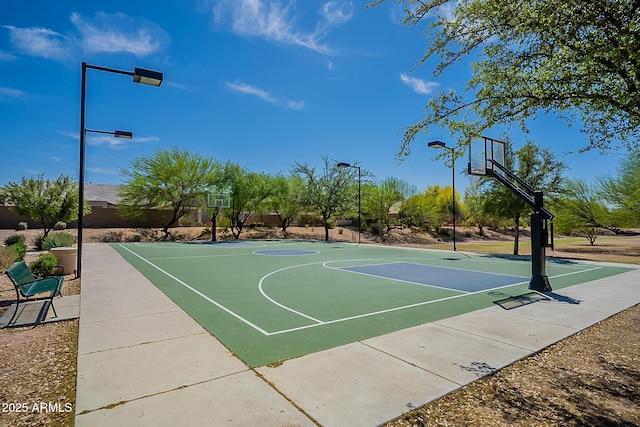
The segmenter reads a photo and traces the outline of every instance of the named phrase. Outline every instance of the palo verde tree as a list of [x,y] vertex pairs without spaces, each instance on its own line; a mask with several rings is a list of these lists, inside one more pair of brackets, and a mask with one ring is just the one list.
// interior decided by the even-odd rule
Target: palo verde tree
[[302,201],[304,183],[301,177],[294,175],[287,177],[280,175],[271,178],[271,183],[272,193],[267,200],[267,207],[271,210],[276,213],[281,223],[283,234],[287,236],[287,229],[296,218],[303,212],[304,208]]
[[[409,155],[410,144],[419,133],[427,133],[431,128],[447,128],[458,137],[458,146],[464,148],[474,137],[495,126],[518,124],[525,128],[528,120],[541,113],[551,113],[582,126],[589,140],[588,148],[608,149],[618,145],[637,148],[640,135],[640,20],[638,1],[622,0],[599,0],[564,2],[549,0],[399,0],[405,11],[404,23],[412,28],[423,24],[428,46],[420,63],[437,60],[434,75],[438,77],[455,64],[464,61],[471,61],[471,75],[463,89],[439,92],[427,102],[425,118],[405,130],[399,155]],[[373,5],[391,0],[374,0]]]
[[404,201],[409,197],[417,193],[416,187],[399,178],[393,177],[389,177],[377,183],[368,185],[367,184],[362,203],[363,209],[367,214],[368,218],[374,221],[384,224],[388,233],[391,229],[390,213],[393,206]]
[[138,217],[144,215],[147,210],[154,208],[162,208],[171,210],[171,217],[163,227],[164,239],[170,238],[169,228],[173,225],[192,208],[200,206],[207,193],[207,189],[215,185],[219,181],[220,164],[211,158],[174,147],[170,150],[157,150],[153,155],[140,157],[131,162],[131,168],[122,170],[121,174],[125,177],[125,183],[119,194],[121,198],[118,208],[119,213],[124,217]]
[[558,200],[554,203],[554,208],[557,209],[554,222],[557,232],[569,234],[572,232],[578,232],[584,235],[592,246],[594,245],[598,236],[598,230],[604,228],[618,230],[610,221],[613,219],[608,209],[604,204],[595,186],[590,185],[583,180],[578,179],[574,180],[568,180],[564,182],[562,194]]
[[630,152],[624,159],[619,166],[616,174],[597,178],[600,189],[598,194],[606,201],[616,208],[618,216],[626,217],[627,222],[631,222],[633,227],[637,227],[640,222],[640,149]]
[[[79,187],[77,182],[73,181],[69,176],[61,175],[54,180],[46,180],[42,174],[27,178],[23,177],[19,183],[9,182],[5,187],[4,192],[7,203],[11,205],[11,210],[19,215],[24,215],[40,222],[44,230],[45,238],[57,222],[70,222],[76,220],[78,216],[78,204],[79,200],[78,191]],[[84,213],[91,212],[85,204]]]
[[246,222],[253,212],[259,212],[266,200],[272,193],[272,189],[269,176],[264,174],[249,172],[236,163],[227,162],[223,168],[222,177],[222,186],[228,189],[230,197],[230,208],[224,210],[229,219],[232,233],[235,239],[239,239]]
[[345,168],[337,166],[337,162],[329,160],[328,156],[323,156],[323,169],[319,174],[315,167],[311,167],[306,164],[295,163],[292,167],[292,173],[301,177],[304,181],[304,190],[302,200],[304,206],[321,215],[325,231],[325,241],[329,240],[330,219],[353,211],[353,201],[357,199],[357,188],[351,184],[357,179],[354,168]]

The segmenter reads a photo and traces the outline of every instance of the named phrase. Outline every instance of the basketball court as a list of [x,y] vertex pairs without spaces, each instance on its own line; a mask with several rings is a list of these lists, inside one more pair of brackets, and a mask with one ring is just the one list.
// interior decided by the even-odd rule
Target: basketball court
[[[530,263],[524,260],[451,252],[352,244],[299,241],[232,241],[228,242],[172,243],[129,243],[112,245],[114,249],[192,317],[250,366],[266,365],[480,309],[493,306],[509,307],[529,304],[546,296],[529,291]],[[556,289],[623,273],[630,270],[624,267],[548,261],[547,267],[548,278]]]

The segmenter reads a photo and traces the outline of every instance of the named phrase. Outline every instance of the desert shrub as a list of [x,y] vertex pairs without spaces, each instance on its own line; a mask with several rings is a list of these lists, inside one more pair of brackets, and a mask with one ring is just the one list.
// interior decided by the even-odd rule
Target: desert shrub
[[20,259],[16,250],[15,246],[8,246],[6,247],[0,247],[0,271],[4,271]]
[[26,254],[27,250],[27,245],[23,242],[19,242],[14,244],[9,246],[9,247],[14,249],[15,250],[17,255],[17,259],[15,260],[20,260],[24,258]]
[[37,234],[34,238],[33,244],[36,249],[36,250],[43,251],[44,241],[45,238],[43,233]]
[[370,229],[372,234],[379,236],[383,235],[384,229],[385,229],[384,225],[378,222],[374,222],[376,223],[371,224]]
[[24,222],[19,222],[17,227],[16,230],[27,230],[28,228],[28,223],[23,221]]
[[46,277],[51,275],[55,272],[57,263],[56,257],[53,254],[47,253],[41,255],[38,259],[30,263],[29,266],[35,276],[41,278]]
[[66,222],[60,221],[59,221],[54,224],[54,230],[62,230],[66,229],[67,225]]
[[18,243],[21,243],[26,245],[26,239],[24,235],[14,234],[5,238],[4,243],[7,246],[11,246]]

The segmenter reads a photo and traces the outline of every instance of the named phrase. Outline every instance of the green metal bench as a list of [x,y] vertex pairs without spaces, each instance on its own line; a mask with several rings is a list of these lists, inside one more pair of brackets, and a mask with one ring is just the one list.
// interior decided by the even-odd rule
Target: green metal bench
[[49,296],[41,299],[48,299],[51,307],[54,313],[54,317],[58,317],[53,304],[53,298],[59,295],[64,279],[62,276],[52,276],[41,279],[36,279],[27,264],[23,260],[10,267],[5,271],[7,275],[13,283],[16,291],[16,307],[10,321],[4,326],[9,326],[13,321],[17,314],[19,305],[21,301],[21,296],[24,297],[23,302],[27,302],[31,297],[41,294],[49,292]]

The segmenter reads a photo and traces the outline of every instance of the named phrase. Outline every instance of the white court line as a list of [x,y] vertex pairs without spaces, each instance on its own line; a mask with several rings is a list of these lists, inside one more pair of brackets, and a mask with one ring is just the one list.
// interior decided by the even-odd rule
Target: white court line
[[265,335],[270,335],[270,333],[266,331],[229,309],[212,299],[205,295],[201,292],[190,286],[181,280],[172,275],[126,247],[119,245],[121,247],[158,270],[159,271],[171,278],[180,284],[203,298],[239,320],[258,331]]
[[286,310],[313,321],[320,325],[324,323],[323,321],[314,318],[291,308],[280,303],[275,300],[267,295],[263,289],[263,281],[268,277],[274,274],[290,269],[294,268],[307,266],[312,265],[319,264],[322,262],[315,262],[313,263],[301,264],[287,267],[276,270],[269,273],[261,278],[258,284],[258,288],[260,292],[267,300],[280,307]]

